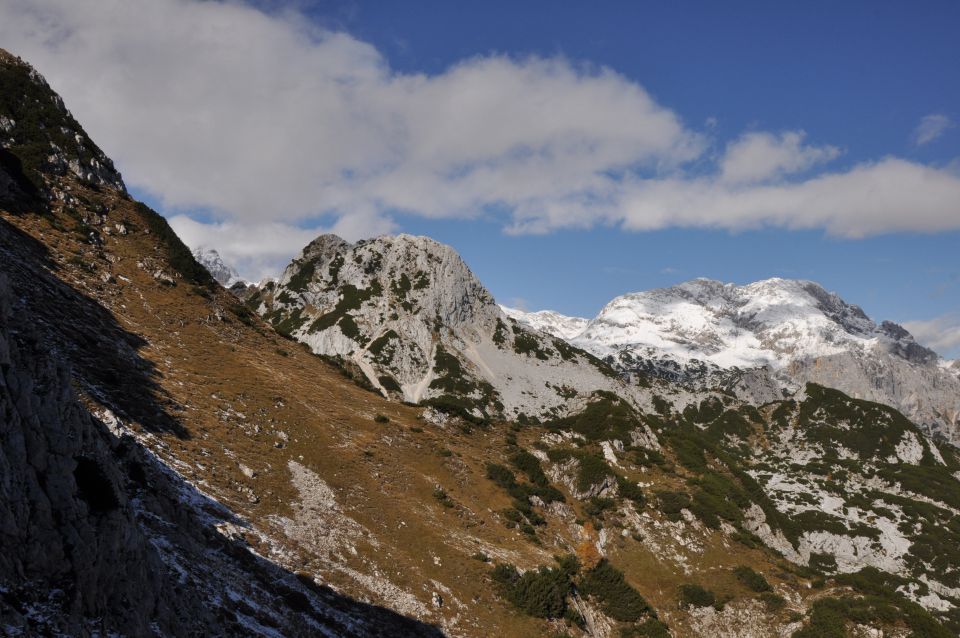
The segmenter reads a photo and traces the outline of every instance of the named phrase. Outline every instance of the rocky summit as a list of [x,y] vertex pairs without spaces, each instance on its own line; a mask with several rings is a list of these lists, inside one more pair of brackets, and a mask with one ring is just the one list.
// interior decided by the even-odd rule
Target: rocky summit
[[215,252],[189,250],[157,212],[131,198],[114,168],[35,69],[11,54],[0,53],[0,579],[0,633],[11,636],[428,636],[719,637],[956,637],[960,627],[960,452],[954,443],[957,371],[893,324],[876,324],[855,307],[809,282],[771,280],[739,288],[706,280],[616,299],[593,321],[501,309],[454,250],[427,238],[402,235],[352,243],[324,234],[305,247],[276,281],[246,286]]
[[894,406],[923,427],[927,433],[960,442],[960,385],[944,360],[934,352],[918,344],[904,328],[888,321],[875,323],[859,308],[810,281],[771,279],[742,286],[700,279],[669,288],[624,295],[609,302],[594,319],[588,321],[547,312],[529,313],[507,309],[508,313],[524,324],[565,339],[603,359],[623,372],[639,371],[695,387],[734,386],[748,374],[752,381],[740,387],[746,398],[762,401],[778,398],[777,391],[796,392],[811,382],[842,389],[846,394]]

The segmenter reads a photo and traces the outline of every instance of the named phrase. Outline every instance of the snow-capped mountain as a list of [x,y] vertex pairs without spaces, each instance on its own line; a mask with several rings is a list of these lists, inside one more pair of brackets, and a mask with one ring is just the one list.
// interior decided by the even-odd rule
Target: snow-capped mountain
[[473,416],[513,415],[542,416],[564,411],[569,402],[597,390],[624,391],[625,385],[610,367],[559,338],[530,329],[508,318],[454,250],[427,238],[407,235],[387,236],[351,244],[334,235],[324,235],[311,242],[287,268],[276,285],[267,285],[246,301],[280,331],[308,345],[315,353],[336,357],[359,369],[375,390],[407,401],[465,408]]
[[612,300],[581,331],[572,335],[557,328],[579,325],[580,319],[551,315],[548,322],[532,313],[510,312],[517,320],[561,337],[627,371],[640,371],[699,385],[721,384],[728,372],[764,371],[777,385],[794,392],[810,381],[838,388],[851,395],[895,406],[929,430],[956,440],[960,434],[960,382],[935,352],[918,344],[904,328],[890,322],[875,323],[859,308],[812,282],[774,278],[740,286],[701,278],[672,287],[623,295]]
[[208,270],[213,277],[217,281],[223,286],[229,288],[239,283],[247,284],[240,276],[237,270],[225,262],[217,250],[205,247],[198,247],[193,252],[195,259]]
[[567,340],[571,340],[583,332],[590,320],[583,318],[566,316],[551,310],[545,310],[533,312],[526,312],[501,305],[500,307],[507,316],[535,329]]

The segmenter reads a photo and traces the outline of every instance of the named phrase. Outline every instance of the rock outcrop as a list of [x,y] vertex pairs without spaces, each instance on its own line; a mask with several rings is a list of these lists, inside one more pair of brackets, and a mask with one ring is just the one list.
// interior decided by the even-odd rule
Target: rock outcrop
[[499,415],[540,417],[566,411],[578,395],[588,396],[597,389],[630,392],[610,367],[562,340],[521,326],[506,316],[455,251],[428,238],[405,235],[383,237],[351,244],[331,234],[313,240],[285,270],[276,285],[268,285],[246,302],[282,332],[310,346],[315,353],[337,357],[359,368],[372,387],[386,395],[455,411],[474,419]]

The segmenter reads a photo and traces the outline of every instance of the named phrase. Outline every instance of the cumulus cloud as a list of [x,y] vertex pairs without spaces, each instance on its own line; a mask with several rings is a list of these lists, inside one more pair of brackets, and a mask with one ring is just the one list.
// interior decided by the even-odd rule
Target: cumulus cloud
[[391,221],[375,216],[369,218],[348,216],[340,218],[333,226],[319,227],[315,226],[303,227],[281,222],[198,221],[184,214],[171,216],[169,221],[176,234],[190,247],[215,247],[226,262],[236,268],[248,280],[257,281],[278,275],[298,250],[322,233],[335,233],[351,242],[361,238],[393,232],[397,228]]
[[777,135],[765,132],[752,132],[729,144],[720,163],[721,178],[726,182],[743,183],[763,181],[806,170],[816,165],[836,158],[841,153],[838,148],[831,146],[816,147],[802,144],[806,133],[799,131],[790,131]]
[[918,147],[929,143],[938,138],[951,128],[955,127],[955,123],[947,116],[943,114],[931,114],[923,117],[913,132],[913,141]]
[[917,341],[929,347],[935,351],[947,357],[960,357],[960,313],[954,313],[928,320],[908,321],[903,323],[904,327],[913,334]]
[[[899,230],[930,231],[960,227],[960,174],[890,157],[828,173],[823,168],[841,152],[833,146],[808,143],[802,131],[752,132],[728,144],[717,160],[709,152],[717,146],[710,125],[695,131],[633,81],[611,70],[555,58],[482,56],[464,60],[437,74],[398,73],[376,48],[347,34],[320,28],[294,10],[267,13],[248,4],[210,0],[6,0],[0,4],[0,43],[37,65],[103,149],[114,158],[130,186],[153,194],[191,244],[214,245],[226,256],[248,261],[248,277],[300,249],[308,233],[330,228],[356,238],[394,229],[404,214],[435,218],[497,216],[509,232],[539,232],[608,224],[641,231],[669,226],[822,228],[849,237]],[[202,224],[189,218],[196,210],[217,221]]]

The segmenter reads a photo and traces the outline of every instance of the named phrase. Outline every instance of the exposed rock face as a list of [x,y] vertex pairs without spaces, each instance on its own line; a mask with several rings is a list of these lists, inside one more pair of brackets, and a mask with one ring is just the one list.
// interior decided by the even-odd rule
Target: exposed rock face
[[740,286],[699,278],[674,287],[624,295],[611,301],[584,329],[572,337],[558,327],[576,325],[580,320],[553,316],[549,323],[532,313],[512,312],[519,320],[556,335],[607,360],[623,371],[637,371],[700,388],[723,387],[736,390],[742,398],[762,403],[779,397],[781,389],[795,393],[809,381],[838,388],[855,397],[881,402],[896,407],[931,433],[960,441],[960,383],[949,373],[936,353],[918,344],[904,328],[890,322],[874,323],[858,306],[852,305],[813,282],[773,279]]
[[203,266],[207,269],[216,281],[226,288],[232,288],[238,284],[246,289],[246,283],[241,279],[239,274],[236,269],[226,263],[215,249],[200,247],[193,251],[194,258]]
[[[72,175],[88,183],[126,191],[122,179],[110,160],[89,137],[39,73],[28,64],[5,51],[0,50],[0,112],[3,118],[0,122],[1,144],[19,159],[23,173],[36,188],[48,192],[45,175],[56,176]],[[5,181],[0,177],[0,195]]]
[[448,407],[459,405],[476,418],[498,414],[541,416],[566,407],[574,395],[623,388],[616,374],[590,356],[553,337],[519,326],[505,315],[455,251],[428,238],[403,235],[350,244],[336,236],[324,235],[311,242],[286,269],[276,286],[269,286],[248,302],[280,330],[309,345],[316,353],[342,357],[358,365],[373,386],[387,395],[414,402],[439,401]]
[[5,550],[0,557],[0,581],[5,592],[0,608],[5,623],[25,631],[29,624],[29,605],[51,603],[62,615],[57,624],[66,633],[79,633],[83,617],[110,617],[112,626],[125,633],[146,635],[160,593],[164,569],[137,526],[122,485],[128,479],[116,461],[102,426],[81,407],[71,391],[69,371],[50,357],[26,316],[16,314],[7,276],[0,274],[0,457],[0,537]]

